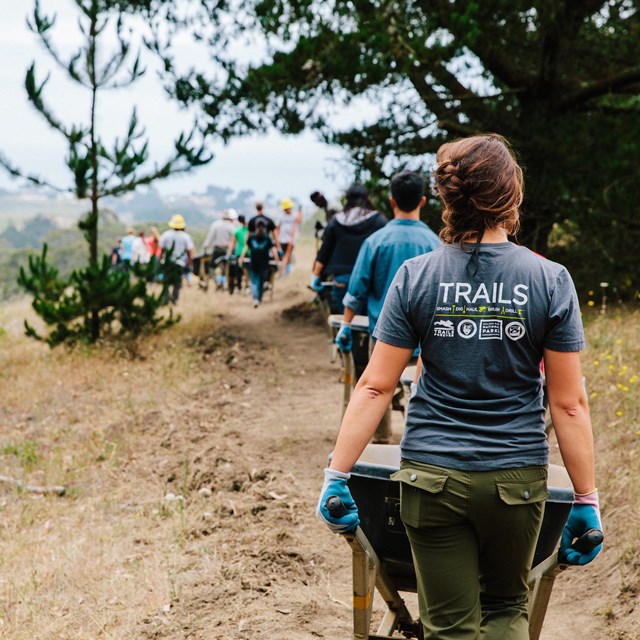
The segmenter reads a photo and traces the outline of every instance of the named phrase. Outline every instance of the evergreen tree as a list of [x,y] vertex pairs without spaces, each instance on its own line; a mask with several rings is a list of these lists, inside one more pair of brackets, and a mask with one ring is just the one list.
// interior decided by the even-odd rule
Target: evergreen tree
[[[34,10],[28,26],[39,38],[50,56],[72,81],[87,90],[89,98],[89,116],[86,125],[66,125],[56,116],[42,94],[49,77],[38,83],[34,63],[27,71],[25,85],[30,102],[51,127],[66,139],[68,146],[66,163],[73,177],[72,185],[67,189],[56,188],[46,180],[17,169],[3,156],[0,162],[13,176],[25,178],[34,184],[71,192],[79,199],[89,199],[92,208],[79,223],[89,247],[88,267],[73,272],[67,280],[59,278],[57,269],[48,263],[46,246],[40,256],[29,261],[29,272],[21,270],[19,282],[34,297],[33,308],[53,329],[45,339],[52,346],[65,342],[85,341],[93,343],[105,334],[136,335],[145,329],[165,326],[172,321],[172,315],[163,321],[157,315],[166,301],[165,295],[149,293],[147,283],[153,276],[150,268],[136,267],[132,282],[128,275],[113,270],[108,256],[98,256],[98,224],[101,199],[107,196],[117,196],[171,175],[207,163],[211,158],[202,143],[196,144],[197,125],[187,134],[182,132],[175,141],[173,154],[162,164],[148,168],[148,144],[134,107],[125,136],[109,146],[102,140],[97,125],[100,97],[104,91],[128,88],[146,72],[140,61],[140,52],[133,52],[129,34],[125,29],[122,15],[109,0],[73,0],[79,11],[79,28],[83,36],[83,44],[66,59],[60,54],[50,36],[56,20],[41,12],[40,1],[36,0]],[[111,51],[105,51],[104,42],[110,34],[115,35],[117,46]],[[28,335],[39,337],[33,328],[25,322]]]

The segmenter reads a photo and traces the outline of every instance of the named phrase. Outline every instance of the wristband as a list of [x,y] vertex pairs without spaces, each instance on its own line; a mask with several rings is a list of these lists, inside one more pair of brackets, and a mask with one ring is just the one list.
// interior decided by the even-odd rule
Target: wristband
[[585,495],[574,494],[574,504],[583,505],[590,505],[597,508],[599,507],[599,499],[597,490]]
[[578,493],[574,492],[574,496],[577,497],[583,497],[588,496],[598,491],[597,486],[595,489],[589,492],[583,493]]

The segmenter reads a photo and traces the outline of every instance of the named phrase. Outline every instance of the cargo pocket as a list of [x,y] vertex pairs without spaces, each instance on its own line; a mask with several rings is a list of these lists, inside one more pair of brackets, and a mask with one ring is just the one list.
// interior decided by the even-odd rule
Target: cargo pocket
[[532,504],[546,501],[549,495],[547,487],[547,482],[545,478],[537,478],[532,480],[496,480],[496,485],[499,496],[502,502],[508,505],[521,505]]
[[446,470],[431,470],[401,469],[390,476],[392,480],[400,481],[400,513],[403,523],[412,527],[418,527],[425,524],[428,520],[427,509],[427,501],[435,495],[443,492],[449,475]]

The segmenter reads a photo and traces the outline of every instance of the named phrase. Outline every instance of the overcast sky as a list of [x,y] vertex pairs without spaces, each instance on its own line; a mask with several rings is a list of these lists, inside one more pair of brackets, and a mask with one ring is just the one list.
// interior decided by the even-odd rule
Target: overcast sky
[[[43,95],[63,123],[87,122],[88,94],[64,80],[64,71],[53,65],[37,37],[26,27],[25,20],[33,5],[31,0],[0,0],[2,23],[0,34],[0,86],[2,90],[0,102],[0,151],[15,165],[64,187],[69,186],[69,173],[63,163],[66,147],[61,136],[52,131],[27,100],[24,82],[26,70],[35,59],[39,82],[51,71],[51,76]],[[277,197],[292,196],[306,203],[310,192],[318,188],[331,198],[340,194],[349,181],[349,176],[337,178],[331,176],[341,175],[337,161],[341,157],[339,151],[316,142],[311,135],[286,138],[273,135],[241,139],[226,146],[213,146],[215,158],[211,164],[188,175],[155,183],[162,193],[187,193],[203,191],[208,184],[230,187],[235,190],[250,188],[261,198],[269,192]],[[99,114],[103,139],[108,143],[125,133],[132,107],[136,105],[140,121],[145,125],[150,142],[150,158],[160,162],[170,154],[175,133],[189,128],[192,119],[169,102],[155,73],[149,70],[146,76],[130,89],[104,93]],[[41,0],[42,12],[49,15],[58,12],[52,38],[62,48],[78,39],[75,4],[70,0]],[[19,185],[0,168],[0,188],[16,189]]]

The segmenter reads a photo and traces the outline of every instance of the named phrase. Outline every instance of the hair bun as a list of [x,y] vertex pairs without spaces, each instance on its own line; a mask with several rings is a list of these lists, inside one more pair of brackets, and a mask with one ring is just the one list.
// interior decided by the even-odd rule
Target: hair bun
[[519,209],[523,196],[522,171],[518,165],[514,155],[505,139],[495,133],[462,139],[441,145],[436,157],[438,164],[434,172],[437,192],[445,207],[443,214],[444,227],[440,236],[447,242],[456,242],[472,236],[485,227],[503,226],[511,235],[518,231]]

